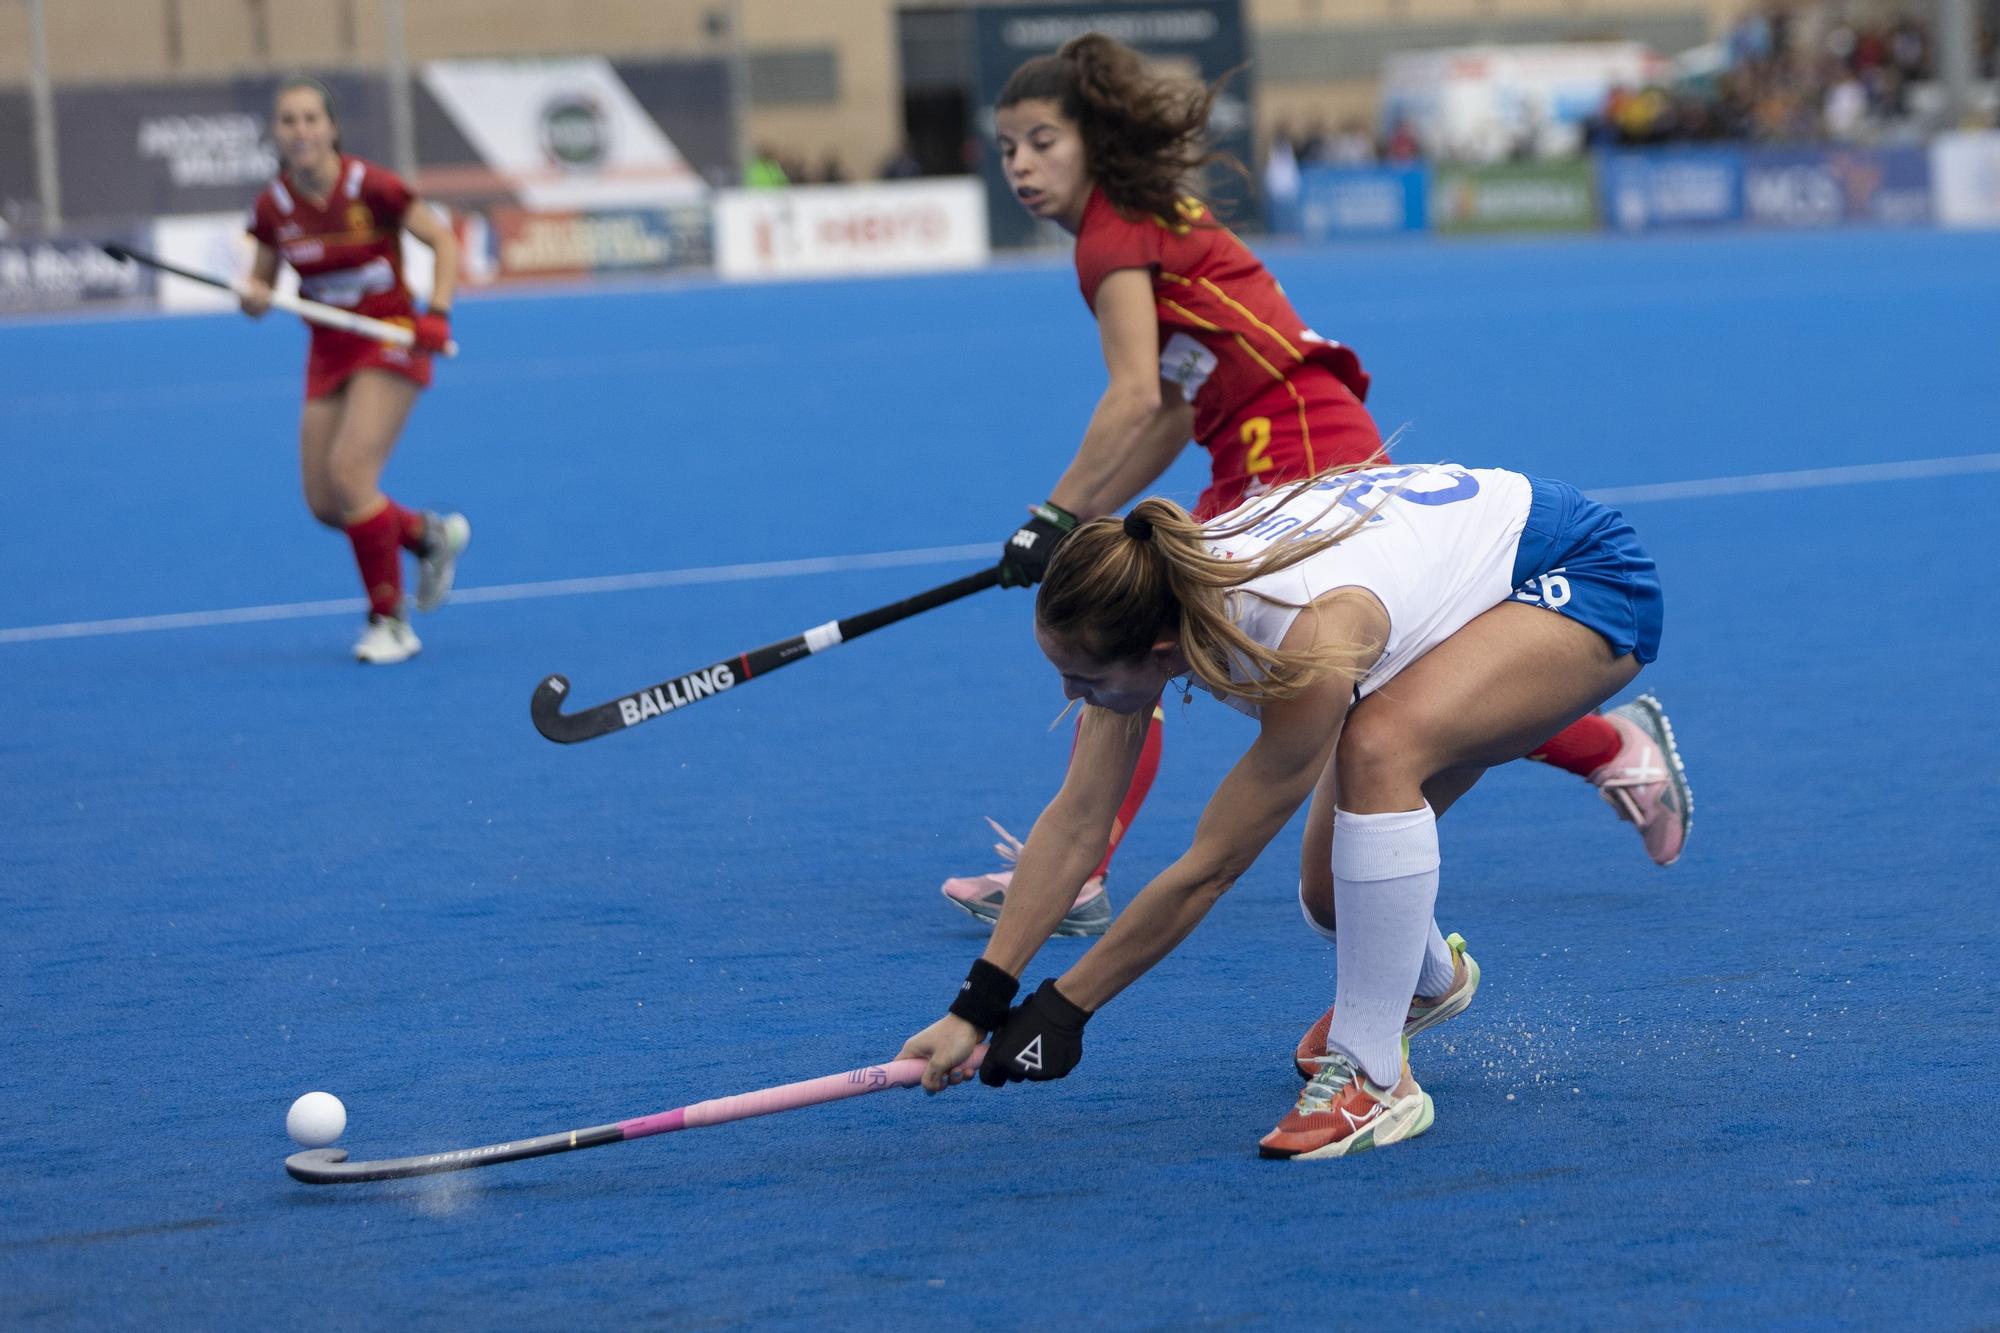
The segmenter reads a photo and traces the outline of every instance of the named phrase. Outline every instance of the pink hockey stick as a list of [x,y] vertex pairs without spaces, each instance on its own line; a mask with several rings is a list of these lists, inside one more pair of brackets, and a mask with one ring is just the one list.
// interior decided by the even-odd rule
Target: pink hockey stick
[[[478,1147],[400,1158],[350,1162],[344,1149],[328,1148],[296,1152],[284,1161],[288,1174],[305,1183],[328,1184],[403,1178],[465,1169],[603,1145],[687,1129],[711,1126],[849,1098],[889,1088],[917,1086],[927,1065],[923,1059],[907,1059],[714,1099],[610,1124]],[[986,1049],[982,1044],[957,1071],[969,1077],[983,1059]]]

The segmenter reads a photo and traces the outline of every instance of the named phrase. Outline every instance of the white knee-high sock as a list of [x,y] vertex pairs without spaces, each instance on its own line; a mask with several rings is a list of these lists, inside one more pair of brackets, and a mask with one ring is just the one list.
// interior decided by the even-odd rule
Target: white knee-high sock
[[1417,982],[1416,995],[1429,999],[1440,997],[1450,991],[1456,978],[1456,964],[1448,945],[1433,917],[1426,946],[1423,965]]
[[1391,1089],[1401,1080],[1401,1032],[1427,952],[1438,885],[1439,853],[1434,812],[1427,805],[1415,811],[1362,815],[1338,810],[1332,858],[1338,923],[1337,944],[1336,1008],[1328,1043],[1353,1057],[1373,1083]]
[[[1430,999],[1441,997],[1450,991],[1456,979],[1456,961],[1444,936],[1433,917],[1430,927],[1424,957],[1415,995]],[[1306,904],[1302,879],[1299,896],[1302,915],[1309,928],[1328,941],[1337,941],[1337,931],[1321,924]]]

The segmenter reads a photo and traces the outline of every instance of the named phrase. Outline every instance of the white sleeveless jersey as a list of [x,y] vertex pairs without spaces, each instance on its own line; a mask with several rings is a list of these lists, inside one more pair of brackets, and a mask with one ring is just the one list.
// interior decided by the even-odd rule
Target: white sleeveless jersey
[[[1359,684],[1362,696],[1374,692],[1435,645],[1511,595],[1517,549],[1529,512],[1532,493],[1530,478],[1515,472],[1440,464],[1376,468],[1343,474],[1297,493],[1283,486],[1207,523],[1212,532],[1255,524],[1241,535],[1209,542],[1211,553],[1233,560],[1252,560],[1279,543],[1339,527],[1367,514],[1365,525],[1336,545],[1285,570],[1249,582],[1228,597],[1232,620],[1258,643],[1278,647],[1303,606],[1336,589],[1356,586],[1373,594],[1389,615],[1390,629],[1385,651]],[[1235,697],[1223,701],[1255,718],[1260,709]],[[1247,679],[1240,663],[1231,676]]]

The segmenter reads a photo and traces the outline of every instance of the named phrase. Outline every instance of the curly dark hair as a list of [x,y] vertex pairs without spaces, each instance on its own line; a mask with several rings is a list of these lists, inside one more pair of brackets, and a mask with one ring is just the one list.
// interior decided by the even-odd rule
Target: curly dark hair
[[1034,58],[1020,66],[1002,89],[995,109],[1007,108],[1029,100],[1049,100],[1080,127],[1092,179],[1112,204],[1125,214],[1177,219],[1180,201],[1191,193],[1200,198],[1199,181],[1207,166],[1234,160],[1207,147],[1206,128],[1211,109],[1228,75],[1213,85],[1150,71],[1138,51],[1102,34],[1090,33],[1069,40],[1053,54]]

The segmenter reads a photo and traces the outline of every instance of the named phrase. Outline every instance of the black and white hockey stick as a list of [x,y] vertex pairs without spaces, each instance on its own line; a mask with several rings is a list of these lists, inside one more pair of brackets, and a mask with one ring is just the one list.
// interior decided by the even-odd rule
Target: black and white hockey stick
[[559,673],[545,678],[534,690],[529,710],[536,729],[548,740],[566,744],[592,739],[636,725],[720,693],[786,665],[894,623],[997,585],[999,570],[995,566],[891,604],[808,629],[800,635],[760,647],[579,712],[565,715],[560,709],[569,691],[569,680]]
[[[290,294],[273,290],[271,301],[273,307],[293,312],[309,322],[358,334],[406,348],[414,345],[414,334],[410,328]],[[105,243],[100,247],[114,259],[136,263],[195,282],[233,292],[240,296],[247,285],[241,281],[231,281],[180,267],[143,252],[115,243]],[[457,356],[458,346],[455,340],[447,342],[440,355],[451,357]]]

